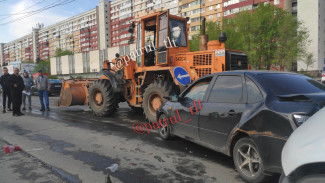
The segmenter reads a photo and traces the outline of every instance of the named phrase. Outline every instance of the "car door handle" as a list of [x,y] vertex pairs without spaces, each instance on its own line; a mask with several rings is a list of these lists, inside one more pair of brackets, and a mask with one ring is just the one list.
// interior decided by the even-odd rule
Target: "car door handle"
[[230,110],[228,113],[229,116],[235,116],[237,114],[234,110]]

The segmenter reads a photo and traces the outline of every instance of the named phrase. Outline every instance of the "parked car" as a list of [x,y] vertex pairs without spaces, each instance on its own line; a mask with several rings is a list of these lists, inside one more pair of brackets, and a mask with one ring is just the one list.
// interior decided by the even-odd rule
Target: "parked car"
[[282,153],[282,162],[283,172],[280,179],[279,183],[324,183],[325,181],[325,135],[324,131],[325,127],[325,107],[315,114],[303,124],[296,130],[292,134],[289,138],[284,147]]
[[292,132],[312,115],[325,105],[325,86],[318,82],[310,78],[300,74],[280,72],[254,71],[231,71],[211,75],[200,78],[187,88],[178,96],[177,95],[170,97],[170,101],[161,106],[157,112],[157,121],[169,123],[160,129],[160,136],[164,139],[168,139],[174,136],[178,136],[233,157],[234,163],[237,170],[244,180],[250,182],[261,182],[271,173],[281,173],[281,151],[286,141]]
[[325,83],[325,65],[323,68],[321,81],[324,85]]
[[[49,95],[59,95],[61,91],[62,83],[59,79],[49,79],[50,86]],[[38,95],[38,92],[35,86],[35,85],[31,87],[31,91],[33,95]]]

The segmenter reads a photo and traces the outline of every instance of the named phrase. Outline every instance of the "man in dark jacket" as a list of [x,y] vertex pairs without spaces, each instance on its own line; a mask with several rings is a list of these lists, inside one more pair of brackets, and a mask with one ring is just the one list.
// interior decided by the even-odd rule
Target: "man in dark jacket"
[[[2,88],[3,107],[3,113],[7,112],[6,111],[6,107],[8,107],[8,111],[11,111],[11,101],[10,90],[10,86],[6,85],[6,82],[10,76],[10,73],[9,75],[7,67],[3,67],[3,72],[5,74],[0,77],[0,84]],[[7,106],[5,105],[8,104]]]
[[22,91],[23,91],[25,87],[23,79],[19,74],[19,69],[17,68],[14,69],[14,74],[10,76],[8,80],[7,79],[7,84],[10,85],[11,99],[12,99],[13,107],[13,115],[15,116],[19,116],[24,115],[21,111],[20,109],[22,104]]

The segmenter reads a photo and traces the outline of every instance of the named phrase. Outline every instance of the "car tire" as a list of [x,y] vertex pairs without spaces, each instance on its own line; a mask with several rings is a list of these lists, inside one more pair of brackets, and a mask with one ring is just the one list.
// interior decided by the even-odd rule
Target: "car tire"
[[249,138],[245,137],[238,140],[235,145],[233,149],[233,158],[235,166],[237,171],[244,180],[251,183],[257,183],[264,182],[267,177],[268,179],[268,177],[265,173],[263,162],[263,161],[257,147],[251,138]]
[[313,174],[315,175],[311,175],[305,176],[296,181],[296,183],[324,183],[325,181],[325,175],[323,174]]
[[[172,139],[171,130],[171,123],[170,125],[169,121],[167,121],[168,125],[166,126],[161,126],[159,129],[159,134],[161,138],[165,140],[169,140]],[[159,116],[159,119],[162,120],[168,118],[168,116],[164,114],[163,114]]]

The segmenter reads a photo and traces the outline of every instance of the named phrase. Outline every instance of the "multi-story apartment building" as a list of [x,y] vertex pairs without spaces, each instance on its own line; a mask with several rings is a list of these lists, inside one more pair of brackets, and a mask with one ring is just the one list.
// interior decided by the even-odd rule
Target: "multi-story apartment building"
[[33,39],[33,35],[32,33],[25,36],[5,44],[3,43],[0,44],[0,49],[1,49],[0,53],[1,65],[6,65],[8,62],[13,61],[18,61],[16,60],[24,61],[28,62],[33,61],[34,57],[34,51],[33,53],[34,48]]
[[127,45],[130,39],[135,39],[135,36],[128,32],[128,30],[131,24],[134,20],[133,11],[133,0],[120,0],[116,1],[112,1],[110,4],[110,14],[111,22],[110,20],[111,30],[111,47],[119,46],[123,46]]
[[104,50],[109,47],[111,46],[111,28],[110,24],[111,20],[110,15],[111,17],[110,10],[110,1],[108,0],[99,0],[98,13],[98,31],[99,41],[98,39],[99,44],[99,48],[100,50]]
[[39,30],[39,45],[40,59],[53,56],[55,55],[55,50],[60,47],[63,50],[68,50],[76,53],[81,52],[89,51],[98,49],[98,12],[97,7],[93,9],[78,15],[62,21],[48,27]]
[[296,6],[295,0],[179,0],[179,11],[181,16],[190,18],[189,31],[189,40],[194,35],[198,34],[201,26],[202,17],[206,17],[206,21],[212,21],[217,23],[221,25],[223,18],[229,18],[233,17],[237,13],[242,11],[251,10],[257,7],[259,3],[263,3],[267,4],[268,3],[273,4],[282,8],[290,12],[294,11],[294,6]]
[[181,0],[183,1],[179,1],[179,11],[181,16],[184,17],[188,17],[190,18],[189,31],[189,39],[191,39],[193,35],[195,35],[199,33],[201,22],[202,20],[205,16],[206,5],[205,4],[205,0]]
[[47,30],[40,30],[38,34],[38,42],[39,58],[41,60],[45,60],[49,58],[49,31]]
[[143,17],[160,11],[169,10],[169,13],[174,15],[178,15],[179,14],[178,9],[178,1],[176,0],[134,0],[133,6],[134,6],[133,12],[134,10],[134,16],[136,20],[138,20]]
[[[75,53],[91,51],[100,49],[99,28],[99,20],[98,12],[109,14],[109,0],[102,0],[98,7],[70,18],[44,28],[44,25],[38,24],[36,28],[33,28],[32,33],[13,41],[1,45],[1,53],[0,57],[2,66],[5,63],[16,61],[30,61],[45,60],[55,55],[56,49],[68,50]],[[108,38],[110,37],[108,32],[105,28],[109,26],[109,19],[101,19],[104,29],[102,30],[104,32],[102,40],[105,49],[107,47],[110,40]]]
[[271,3],[296,14],[297,12],[297,0],[117,0],[113,1],[105,0],[99,0],[99,5],[95,8],[70,18],[44,28],[45,27],[39,25],[33,29],[32,33],[18,39],[5,44],[0,44],[0,58],[1,64],[14,61],[30,61],[45,60],[55,55],[55,49],[60,48],[63,50],[69,50],[75,53],[84,52],[95,50],[104,50],[108,47],[124,47],[129,44],[129,40],[135,39],[136,32],[132,35],[128,31],[132,22],[150,14],[168,9],[170,14],[179,15],[185,17],[189,17],[189,38],[199,33],[202,18],[205,17],[207,21],[213,21],[221,24],[222,18],[235,16],[235,13],[246,10],[251,10],[258,6],[259,3]]
[[222,8],[222,0],[206,0],[205,3],[205,8],[206,6],[205,12],[205,16],[207,21],[213,21],[221,25],[223,15]]
[[[325,0],[311,0],[313,1],[298,0],[297,8],[299,9],[297,14],[298,20],[302,21],[308,30],[309,32],[309,36],[311,43],[307,47],[306,51],[313,54],[315,62],[310,66],[309,65],[308,70],[313,71],[318,71],[323,69],[325,62]],[[297,67],[298,65],[298,70],[304,69],[305,71],[307,68],[306,64],[302,60],[298,60]]]
[[297,2],[298,4],[297,0],[292,0],[292,14],[296,16],[297,16]]
[[3,65],[4,57],[4,43],[0,43],[0,61],[1,67]]
[[281,8],[290,12],[292,12],[292,8],[293,4],[292,5],[292,0],[222,0],[223,6],[223,17],[228,18],[235,16],[235,14],[242,11],[251,10],[257,8],[260,3],[271,4],[275,5]]

